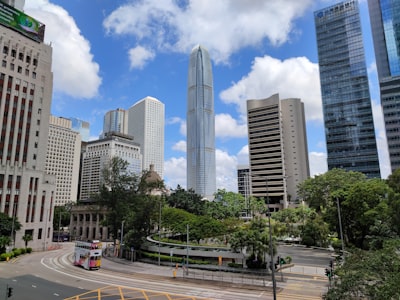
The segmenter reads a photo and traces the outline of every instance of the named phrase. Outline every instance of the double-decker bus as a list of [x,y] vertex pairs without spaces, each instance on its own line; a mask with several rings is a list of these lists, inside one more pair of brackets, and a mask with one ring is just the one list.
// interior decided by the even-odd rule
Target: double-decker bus
[[98,240],[92,240],[90,241],[76,241],[75,245],[74,254],[74,265],[82,266],[86,269],[91,270],[99,269],[101,265],[102,249],[102,243]]

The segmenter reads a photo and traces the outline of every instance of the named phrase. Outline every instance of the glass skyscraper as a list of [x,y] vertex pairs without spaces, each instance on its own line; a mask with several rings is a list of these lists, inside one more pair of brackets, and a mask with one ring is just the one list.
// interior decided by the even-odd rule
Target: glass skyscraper
[[208,51],[203,46],[196,46],[192,51],[190,57],[188,76],[187,115],[187,189],[193,189],[195,193],[208,199],[212,200],[216,191],[216,174],[215,151],[215,122],[214,109],[213,82],[211,62]]
[[368,0],[369,12],[370,16],[372,33],[378,73],[380,88],[381,100],[381,104],[383,112],[392,172],[400,167],[400,1],[386,0]]
[[314,12],[314,17],[316,32],[318,51],[320,79],[327,148],[328,169],[339,168],[347,170],[362,172],[369,178],[380,178],[380,171],[371,104],[360,19],[358,1],[350,0]]

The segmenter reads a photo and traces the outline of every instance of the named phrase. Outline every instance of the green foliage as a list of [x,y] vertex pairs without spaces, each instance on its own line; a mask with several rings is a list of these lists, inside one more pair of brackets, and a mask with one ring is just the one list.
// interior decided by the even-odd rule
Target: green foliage
[[6,248],[6,246],[10,245],[11,241],[11,240],[10,236],[0,236],[0,253],[1,253],[5,252]]
[[32,236],[29,234],[27,234],[22,237],[22,238],[25,243],[25,248],[27,248],[28,244],[28,242],[33,240]]
[[178,186],[174,193],[166,198],[167,203],[170,207],[184,210],[190,213],[197,215],[204,215],[206,211],[206,206],[208,201],[202,200],[201,196],[196,194],[193,190],[187,191],[183,189],[178,185]]
[[12,219],[14,218],[8,216],[7,214],[0,212],[0,236],[11,236],[12,227],[13,228],[15,232],[16,231],[20,230],[21,226],[21,225],[17,218]]
[[71,205],[73,204],[67,204],[63,206],[55,206],[54,208],[53,227],[53,231],[58,231],[62,229],[58,227],[66,227],[69,225],[70,221],[70,215]]
[[333,286],[328,292],[325,299],[331,300],[342,299],[374,299],[379,300],[396,299],[400,299],[400,278],[398,275],[400,271],[400,258],[399,254],[400,244],[399,240],[385,241],[382,249],[374,251],[354,250],[346,259],[344,265],[336,269],[335,273],[338,274],[338,279],[334,282]]
[[27,249],[26,247],[26,253],[31,253],[32,252],[32,248],[28,247]]
[[302,239],[302,243],[307,246],[319,246],[324,247],[328,246],[328,241],[329,227],[327,223],[323,219],[321,215],[314,213],[306,222],[303,228]]
[[20,256],[22,252],[21,249],[17,248],[19,249],[14,249],[13,252],[15,257],[19,256],[19,254]]

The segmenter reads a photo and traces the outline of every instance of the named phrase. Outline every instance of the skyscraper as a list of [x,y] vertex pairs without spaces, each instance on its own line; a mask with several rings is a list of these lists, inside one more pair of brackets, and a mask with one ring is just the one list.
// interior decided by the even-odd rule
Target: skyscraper
[[250,194],[256,197],[262,197],[269,200],[271,209],[276,210],[288,207],[290,203],[296,203],[297,197],[297,185],[306,180],[309,176],[309,164],[304,109],[304,105],[298,98],[280,99],[278,93],[268,98],[264,99],[247,101],[247,112],[249,151],[250,173]]
[[68,119],[72,122],[71,125],[71,129],[78,132],[81,136],[81,141],[85,142],[89,141],[90,137],[90,126],[89,122],[81,120],[80,119],[71,117],[71,118]]
[[315,12],[314,17],[318,49],[319,67],[325,131],[327,147],[328,169],[339,168],[362,172],[369,178],[380,177],[379,163],[373,118],[363,44],[358,2],[354,0],[348,0]]
[[81,137],[79,133],[71,129],[71,120],[60,117],[51,116],[50,117],[48,145],[47,144],[46,172],[49,174],[54,174],[56,177],[56,188],[54,198],[56,207],[70,203],[76,203],[78,195],[78,186],[81,148]]
[[128,134],[132,136],[135,142],[140,144],[140,147],[143,158],[142,159],[142,169],[149,171],[152,164],[154,169],[161,178],[163,178],[164,158],[164,138],[165,116],[165,108],[162,102],[155,98],[147,96],[137,102],[128,109]]
[[216,174],[215,151],[215,122],[214,109],[213,82],[211,62],[208,51],[203,46],[195,46],[192,51],[190,57],[188,76],[187,111],[187,190],[192,189],[198,194],[210,200],[212,200],[216,191]]
[[[23,235],[31,235],[33,239],[28,245],[36,250],[44,250],[52,241],[52,228],[54,204],[55,176],[47,174],[45,170],[46,158],[46,148],[48,140],[50,111],[52,96],[53,77],[52,70],[52,47],[44,42],[45,25],[36,20],[17,9],[0,1],[0,15],[8,17],[0,19],[0,50],[2,54],[0,69],[0,122],[2,126],[0,141],[0,211],[13,218],[17,218],[22,226],[12,237],[12,246],[18,247],[24,247]],[[22,20],[29,20],[29,28],[15,24],[15,19]]]
[[119,109],[109,111],[104,115],[103,130],[102,137],[104,137],[109,133],[115,132],[124,134],[128,134],[128,111],[118,108]]
[[381,103],[384,119],[389,153],[392,172],[400,167],[400,41],[400,1],[368,0],[371,27],[380,87]]

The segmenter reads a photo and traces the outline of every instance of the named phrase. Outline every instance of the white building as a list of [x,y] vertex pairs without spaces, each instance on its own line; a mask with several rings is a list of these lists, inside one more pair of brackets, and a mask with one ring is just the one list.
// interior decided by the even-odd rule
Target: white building
[[163,179],[164,161],[164,138],[165,112],[164,104],[155,98],[147,96],[136,103],[129,108],[129,117],[128,134],[133,136],[134,141],[140,144],[141,152],[143,156],[142,167],[143,170],[149,170],[150,165],[154,165],[154,170]]
[[47,173],[56,175],[55,206],[61,206],[70,203],[75,203],[77,200],[79,174],[81,143],[81,137],[79,133],[71,129],[71,120],[59,117],[50,116],[49,137],[47,150],[46,169]]
[[[22,227],[18,230],[13,238],[12,246],[19,247],[25,246],[22,236],[30,234],[33,240],[27,245],[35,250],[46,249],[52,239],[52,230],[53,212],[55,201],[55,176],[46,174],[45,170],[46,156],[46,148],[48,141],[50,108],[52,97],[53,75],[51,70],[52,60],[52,48],[43,42],[44,34],[44,25],[31,18],[32,28],[25,30],[4,19],[0,20],[0,51],[1,55],[0,74],[0,122],[2,126],[0,137],[0,211],[18,220]],[[29,18],[24,13],[4,3],[0,3],[0,14],[4,14]]]
[[133,174],[140,175],[142,171],[142,157],[139,144],[133,141],[131,137],[117,133],[113,133],[102,139],[88,142],[83,150],[81,173],[80,193],[79,200],[85,200],[91,198],[93,194],[97,194],[100,190],[102,183],[102,171],[113,157],[119,157],[129,163],[128,171]]

